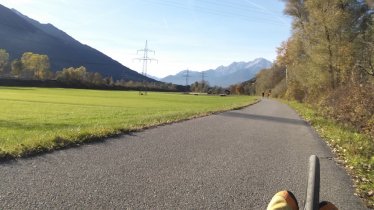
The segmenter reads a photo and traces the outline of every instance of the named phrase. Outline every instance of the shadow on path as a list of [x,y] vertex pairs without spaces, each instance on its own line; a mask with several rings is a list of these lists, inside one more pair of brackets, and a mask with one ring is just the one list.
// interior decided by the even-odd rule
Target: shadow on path
[[302,120],[286,118],[270,116],[262,115],[250,114],[234,112],[226,112],[219,114],[222,116],[229,117],[244,118],[242,119],[258,120],[269,121],[274,122],[291,124],[300,125],[308,125],[308,123],[306,121]]

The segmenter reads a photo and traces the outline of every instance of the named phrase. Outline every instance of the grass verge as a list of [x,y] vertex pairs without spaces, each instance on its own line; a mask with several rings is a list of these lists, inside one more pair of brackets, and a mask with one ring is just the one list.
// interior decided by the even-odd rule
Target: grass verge
[[113,91],[52,88],[32,88],[0,87],[0,134],[0,159],[6,159],[32,155],[85,142],[101,140],[107,137],[114,136],[155,126],[203,116],[214,113],[246,106],[256,101],[257,97],[239,96],[222,97],[218,96],[199,96],[176,93],[162,93],[150,92],[146,95],[140,95],[134,91]]
[[374,208],[374,139],[366,135],[359,133],[352,128],[325,117],[321,115],[310,106],[293,101],[284,101],[298,112],[300,116],[301,116],[310,123],[322,138],[326,140],[327,144],[331,147],[332,151],[339,157],[338,163],[344,165],[349,174],[353,177],[357,195],[364,199],[369,208]]

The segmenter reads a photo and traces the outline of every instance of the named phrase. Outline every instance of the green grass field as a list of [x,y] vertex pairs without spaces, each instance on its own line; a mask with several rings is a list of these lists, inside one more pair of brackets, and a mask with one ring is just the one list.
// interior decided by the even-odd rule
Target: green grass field
[[178,93],[157,93],[151,92],[147,95],[140,96],[138,92],[120,91],[109,91],[49,88],[28,88],[0,87],[0,158],[18,157],[42,151],[46,151],[72,144],[78,144],[82,142],[95,140],[125,132],[135,131],[143,128],[209,114],[214,112],[232,109],[244,106],[254,102],[257,98],[245,96],[233,96],[227,97],[186,95]]

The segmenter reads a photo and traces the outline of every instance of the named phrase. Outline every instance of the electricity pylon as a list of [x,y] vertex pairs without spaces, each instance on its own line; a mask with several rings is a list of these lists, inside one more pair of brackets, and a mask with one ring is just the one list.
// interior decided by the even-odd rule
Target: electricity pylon
[[189,68],[188,70],[187,68],[186,73],[183,77],[187,78],[186,79],[186,92],[188,92],[188,88],[187,90],[189,83],[189,76],[190,78],[189,72]]
[[[151,58],[147,55],[150,53],[156,54],[155,53],[155,51],[153,50],[148,49],[148,43],[146,39],[145,48],[143,49],[137,50],[137,55],[139,52],[143,52],[143,57],[139,58],[136,58],[136,60],[143,61],[142,74],[145,78],[147,76],[147,70],[148,62],[157,61],[158,63],[158,60],[153,58]],[[138,94],[142,95],[144,91],[144,94],[147,95],[147,83],[143,77],[143,91],[141,87]]]
[[202,76],[202,82],[204,85],[205,81],[206,76],[204,72],[205,71],[201,72]]

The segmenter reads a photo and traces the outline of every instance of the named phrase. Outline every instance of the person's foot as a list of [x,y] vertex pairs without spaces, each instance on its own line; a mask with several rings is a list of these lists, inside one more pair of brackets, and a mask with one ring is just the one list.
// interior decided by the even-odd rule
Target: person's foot
[[273,197],[268,205],[267,210],[299,210],[298,203],[294,195],[289,191],[281,191],[277,193],[273,196]]
[[325,201],[324,201],[320,203],[319,206],[319,210],[338,210],[338,208],[333,204],[329,202]]

